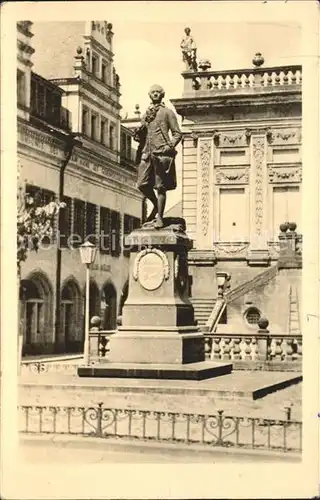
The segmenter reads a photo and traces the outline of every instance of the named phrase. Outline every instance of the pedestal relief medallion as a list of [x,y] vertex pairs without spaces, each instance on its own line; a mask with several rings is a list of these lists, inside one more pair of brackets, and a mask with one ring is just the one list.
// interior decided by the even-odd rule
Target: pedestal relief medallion
[[139,281],[140,285],[146,290],[151,291],[158,289],[162,285],[163,281],[168,279],[170,273],[168,260],[165,254],[161,251],[157,249],[145,249],[137,254],[133,267],[133,275],[134,279]]

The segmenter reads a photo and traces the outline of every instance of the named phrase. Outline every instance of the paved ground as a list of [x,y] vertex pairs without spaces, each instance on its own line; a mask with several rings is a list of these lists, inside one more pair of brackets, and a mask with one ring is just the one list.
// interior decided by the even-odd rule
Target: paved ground
[[180,411],[198,413],[204,412],[211,413],[221,409],[234,416],[253,416],[284,419],[286,415],[284,407],[291,406],[291,418],[295,420],[301,420],[302,410],[301,383],[276,392],[254,401],[250,395],[254,389],[262,386],[287,376],[287,374],[272,372],[234,372],[229,375],[199,382],[175,381],[127,380],[119,379],[88,379],[80,378],[74,373],[52,372],[35,374],[26,368],[20,378],[19,401],[21,405],[59,405],[70,406],[95,405],[102,401],[106,407],[148,409],[163,411]]
[[230,451],[218,448],[208,450],[195,446],[190,447],[175,445],[152,444],[130,443],[126,442],[120,443],[110,440],[94,438],[59,436],[52,437],[44,436],[23,436],[20,441],[20,456],[23,461],[34,464],[52,464],[59,463],[70,464],[127,463],[209,463],[213,464],[227,462],[270,462],[275,461],[298,462],[302,459],[299,455],[271,453],[237,450]]

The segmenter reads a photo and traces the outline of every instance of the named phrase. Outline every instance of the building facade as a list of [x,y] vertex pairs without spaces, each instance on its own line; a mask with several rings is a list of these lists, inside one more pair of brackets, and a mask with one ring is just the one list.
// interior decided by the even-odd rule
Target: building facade
[[[228,71],[212,71],[210,61],[200,61],[197,67],[183,72],[184,88],[182,97],[171,101],[182,118],[183,146],[182,217],[186,220],[187,230],[194,242],[194,248],[189,255],[190,270],[192,277],[192,296],[195,304],[202,308],[202,320],[210,314],[214,301],[218,294],[217,273],[224,271],[231,275],[232,288],[244,285],[277,263],[280,249],[279,226],[286,222],[296,223],[298,233],[302,233],[301,220],[302,169],[301,155],[302,81],[302,66],[267,67],[261,54],[256,54],[251,68]],[[258,289],[251,288],[250,297],[242,293],[235,329],[245,331],[251,320],[244,322],[242,317],[251,304],[257,303],[256,310],[263,311],[262,303],[266,302],[262,280]],[[286,280],[282,281],[280,306],[288,295]],[[300,294],[300,270],[294,280],[294,294]],[[269,285],[269,309],[275,308],[275,303],[270,300],[276,289]],[[251,322],[257,324],[257,313]],[[279,310],[275,322],[280,322]],[[285,330],[283,318],[280,329]]]
[[[45,203],[59,199],[66,204],[56,223],[54,240],[43,245],[38,252],[30,252],[22,268],[23,301],[24,353],[79,352],[83,347],[85,269],[81,262],[78,246],[87,239],[99,246],[95,262],[91,267],[90,300],[90,317],[97,315],[102,316],[104,329],[115,329],[120,294],[128,274],[128,253],[123,245],[123,236],[140,224],[142,205],[141,196],[135,186],[136,176],[132,146],[132,132],[121,124],[120,83],[113,65],[112,38],[112,25],[104,21],[91,21],[75,23],[45,23],[39,26],[28,21],[17,24],[18,44],[17,91],[18,111],[18,156],[20,179],[28,193]],[[56,35],[60,43],[53,46],[46,41],[48,32]],[[51,32],[49,24],[55,25]]]

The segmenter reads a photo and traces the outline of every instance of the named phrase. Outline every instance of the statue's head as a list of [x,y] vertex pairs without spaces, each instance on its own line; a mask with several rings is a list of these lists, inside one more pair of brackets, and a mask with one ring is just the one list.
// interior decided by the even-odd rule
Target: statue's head
[[187,36],[189,36],[191,32],[191,29],[188,27],[187,26],[184,30]]
[[165,96],[165,92],[163,88],[159,85],[157,84],[155,84],[151,86],[149,90],[149,95],[150,99],[154,102],[159,102]]

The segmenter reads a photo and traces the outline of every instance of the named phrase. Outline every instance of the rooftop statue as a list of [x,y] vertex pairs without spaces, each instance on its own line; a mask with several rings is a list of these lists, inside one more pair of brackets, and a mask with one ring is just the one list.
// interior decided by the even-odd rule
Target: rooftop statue
[[186,65],[186,70],[190,70],[197,71],[197,61],[196,54],[197,50],[195,41],[191,33],[191,29],[187,26],[184,31],[185,31],[185,35],[182,40],[180,45],[182,52],[183,60]]

